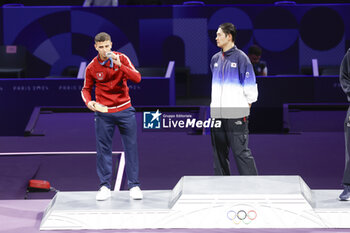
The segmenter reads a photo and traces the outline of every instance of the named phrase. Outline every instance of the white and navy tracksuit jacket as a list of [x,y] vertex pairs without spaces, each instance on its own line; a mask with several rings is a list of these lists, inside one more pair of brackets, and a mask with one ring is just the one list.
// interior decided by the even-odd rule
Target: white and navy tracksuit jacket
[[235,46],[226,52],[221,51],[212,56],[210,67],[212,71],[212,78],[211,109],[211,117],[215,118],[232,119],[245,117],[249,115],[249,104],[257,101],[258,93],[255,74],[254,73],[253,67],[249,59],[246,54]]

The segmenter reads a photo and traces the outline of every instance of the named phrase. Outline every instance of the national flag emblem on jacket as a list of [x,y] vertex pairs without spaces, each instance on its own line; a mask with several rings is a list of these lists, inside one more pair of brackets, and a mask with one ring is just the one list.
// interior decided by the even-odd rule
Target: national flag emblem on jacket
[[104,73],[103,72],[100,72],[96,73],[96,78],[99,80],[103,80],[104,76]]

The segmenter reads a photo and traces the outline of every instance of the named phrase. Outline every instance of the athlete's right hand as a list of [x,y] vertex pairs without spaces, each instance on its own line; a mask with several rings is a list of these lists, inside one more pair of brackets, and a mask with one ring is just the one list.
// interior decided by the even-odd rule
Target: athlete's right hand
[[91,101],[87,103],[89,104],[87,106],[90,110],[95,112],[96,111],[97,111],[95,107],[96,102],[95,101]]

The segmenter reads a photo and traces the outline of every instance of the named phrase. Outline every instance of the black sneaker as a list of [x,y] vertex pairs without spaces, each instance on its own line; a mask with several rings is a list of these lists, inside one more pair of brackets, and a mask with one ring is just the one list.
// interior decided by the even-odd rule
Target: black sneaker
[[342,193],[340,194],[339,199],[342,201],[346,201],[350,200],[350,185],[344,185],[344,189]]

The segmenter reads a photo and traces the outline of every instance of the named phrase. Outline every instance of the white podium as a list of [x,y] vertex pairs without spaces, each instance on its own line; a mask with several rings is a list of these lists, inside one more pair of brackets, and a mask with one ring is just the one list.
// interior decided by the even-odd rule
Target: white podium
[[350,203],[337,201],[337,197],[342,190],[311,190],[299,176],[186,176],[181,178],[173,190],[162,190],[144,191],[144,200],[130,200],[128,191],[114,191],[110,200],[100,202],[95,200],[96,192],[59,192],[50,203],[44,214],[40,230],[85,229],[138,229],[161,228],[350,228]]

